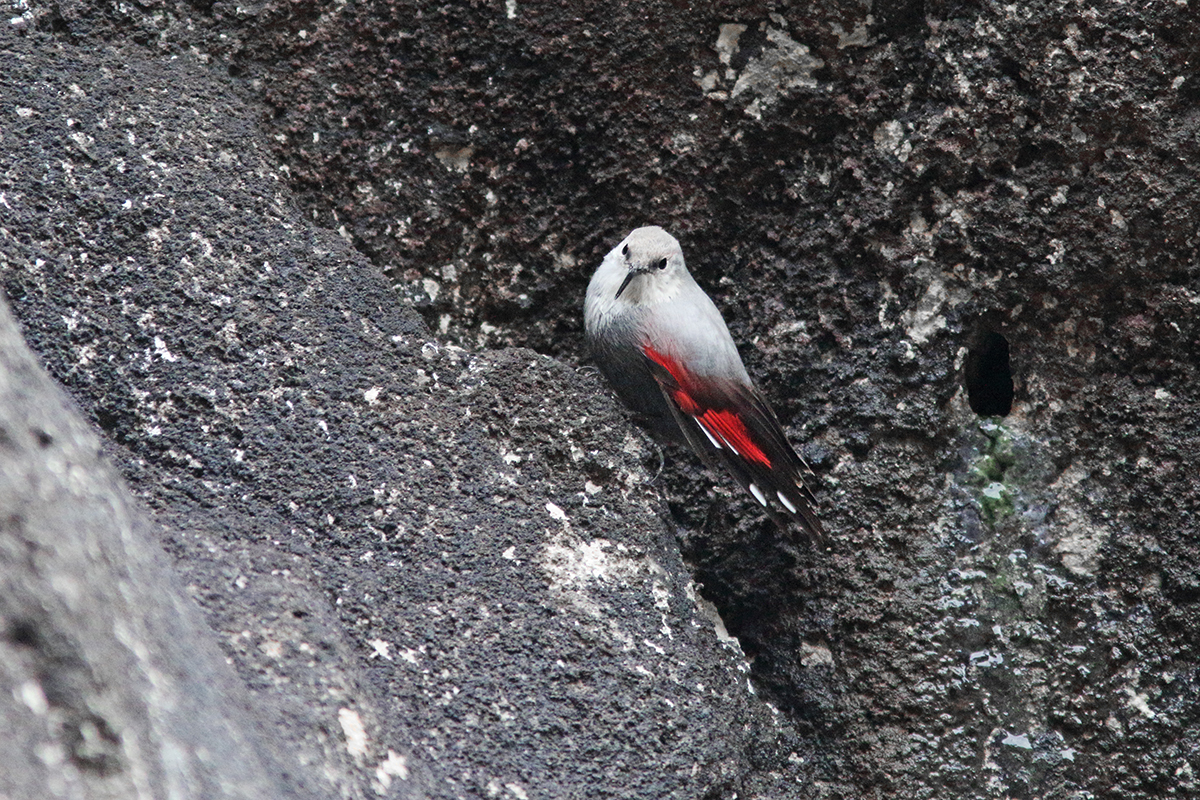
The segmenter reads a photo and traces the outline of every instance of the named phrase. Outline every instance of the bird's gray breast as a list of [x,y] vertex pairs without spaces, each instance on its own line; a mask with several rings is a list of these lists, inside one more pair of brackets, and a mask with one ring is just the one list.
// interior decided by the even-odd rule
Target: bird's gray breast
[[749,385],[750,381],[733,340],[720,313],[709,297],[694,282],[676,296],[658,306],[645,322],[645,335],[647,342],[669,356],[693,375],[734,381]]
[[659,435],[682,444],[686,442],[663,395],[662,391],[651,372],[643,350],[645,326],[644,312],[631,311],[618,317],[611,317],[588,326],[586,337],[592,356],[602,373],[624,403]]

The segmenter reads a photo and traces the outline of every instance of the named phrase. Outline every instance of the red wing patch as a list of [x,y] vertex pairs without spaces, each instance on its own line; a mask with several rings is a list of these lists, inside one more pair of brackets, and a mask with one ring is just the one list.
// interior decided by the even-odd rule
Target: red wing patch
[[647,344],[643,349],[647,356],[669,373],[676,383],[675,387],[668,388],[668,392],[681,411],[696,420],[715,445],[727,447],[743,459],[756,462],[767,469],[771,469],[771,462],[765,453],[753,440],[750,432],[736,411],[728,409],[707,408],[697,400],[696,379],[677,362]]
[[688,443],[710,466],[718,462],[746,489],[777,523],[785,524],[772,506],[777,500],[794,521],[798,521],[817,544],[823,542],[824,530],[813,512],[814,497],[804,482],[803,473],[811,472],[788,443],[785,434],[771,410],[752,388],[735,382],[702,380],[687,370],[678,360],[644,344],[643,353],[652,362],[651,371]]
[[694,418],[712,435],[717,437],[743,458],[757,462],[769,469],[772,464],[764,452],[751,440],[749,430],[734,411],[708,409]]

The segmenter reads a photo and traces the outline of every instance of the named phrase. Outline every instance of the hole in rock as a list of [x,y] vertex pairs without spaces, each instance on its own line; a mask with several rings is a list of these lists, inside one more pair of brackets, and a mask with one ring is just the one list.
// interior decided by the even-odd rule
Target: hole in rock
[[1010,358],[1010,347],[1007,338],[997,332],[986,332],[977,338],[976,343],[968,351],[965,362],[964,377],[970,408],[979,416],[1006,416],[1011,410],[1014,394],[1014,386]]

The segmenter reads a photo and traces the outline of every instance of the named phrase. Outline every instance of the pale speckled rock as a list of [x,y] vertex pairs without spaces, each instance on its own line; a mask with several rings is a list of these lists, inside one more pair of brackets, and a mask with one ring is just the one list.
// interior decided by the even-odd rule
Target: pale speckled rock
[[0,795],[8,798],[129,797],[220,798],[316,797],[299,786],[286,786],[251,714],[247,713],[245,692],[220,654],[198,608],[187,597],[141,510],[113,469],[101,458],[99,440],[27,349],[5,303],[0,298],[0,721],[0,746],[6,762],[0,773]]

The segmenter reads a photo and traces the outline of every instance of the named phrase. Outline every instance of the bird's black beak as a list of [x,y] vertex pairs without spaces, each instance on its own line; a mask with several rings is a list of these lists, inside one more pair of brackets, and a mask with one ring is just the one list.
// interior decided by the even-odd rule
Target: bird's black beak
[[620,286],[614,298],[619,298],[622,293],[629,284],[635,275],[635,271],[630,270]]

